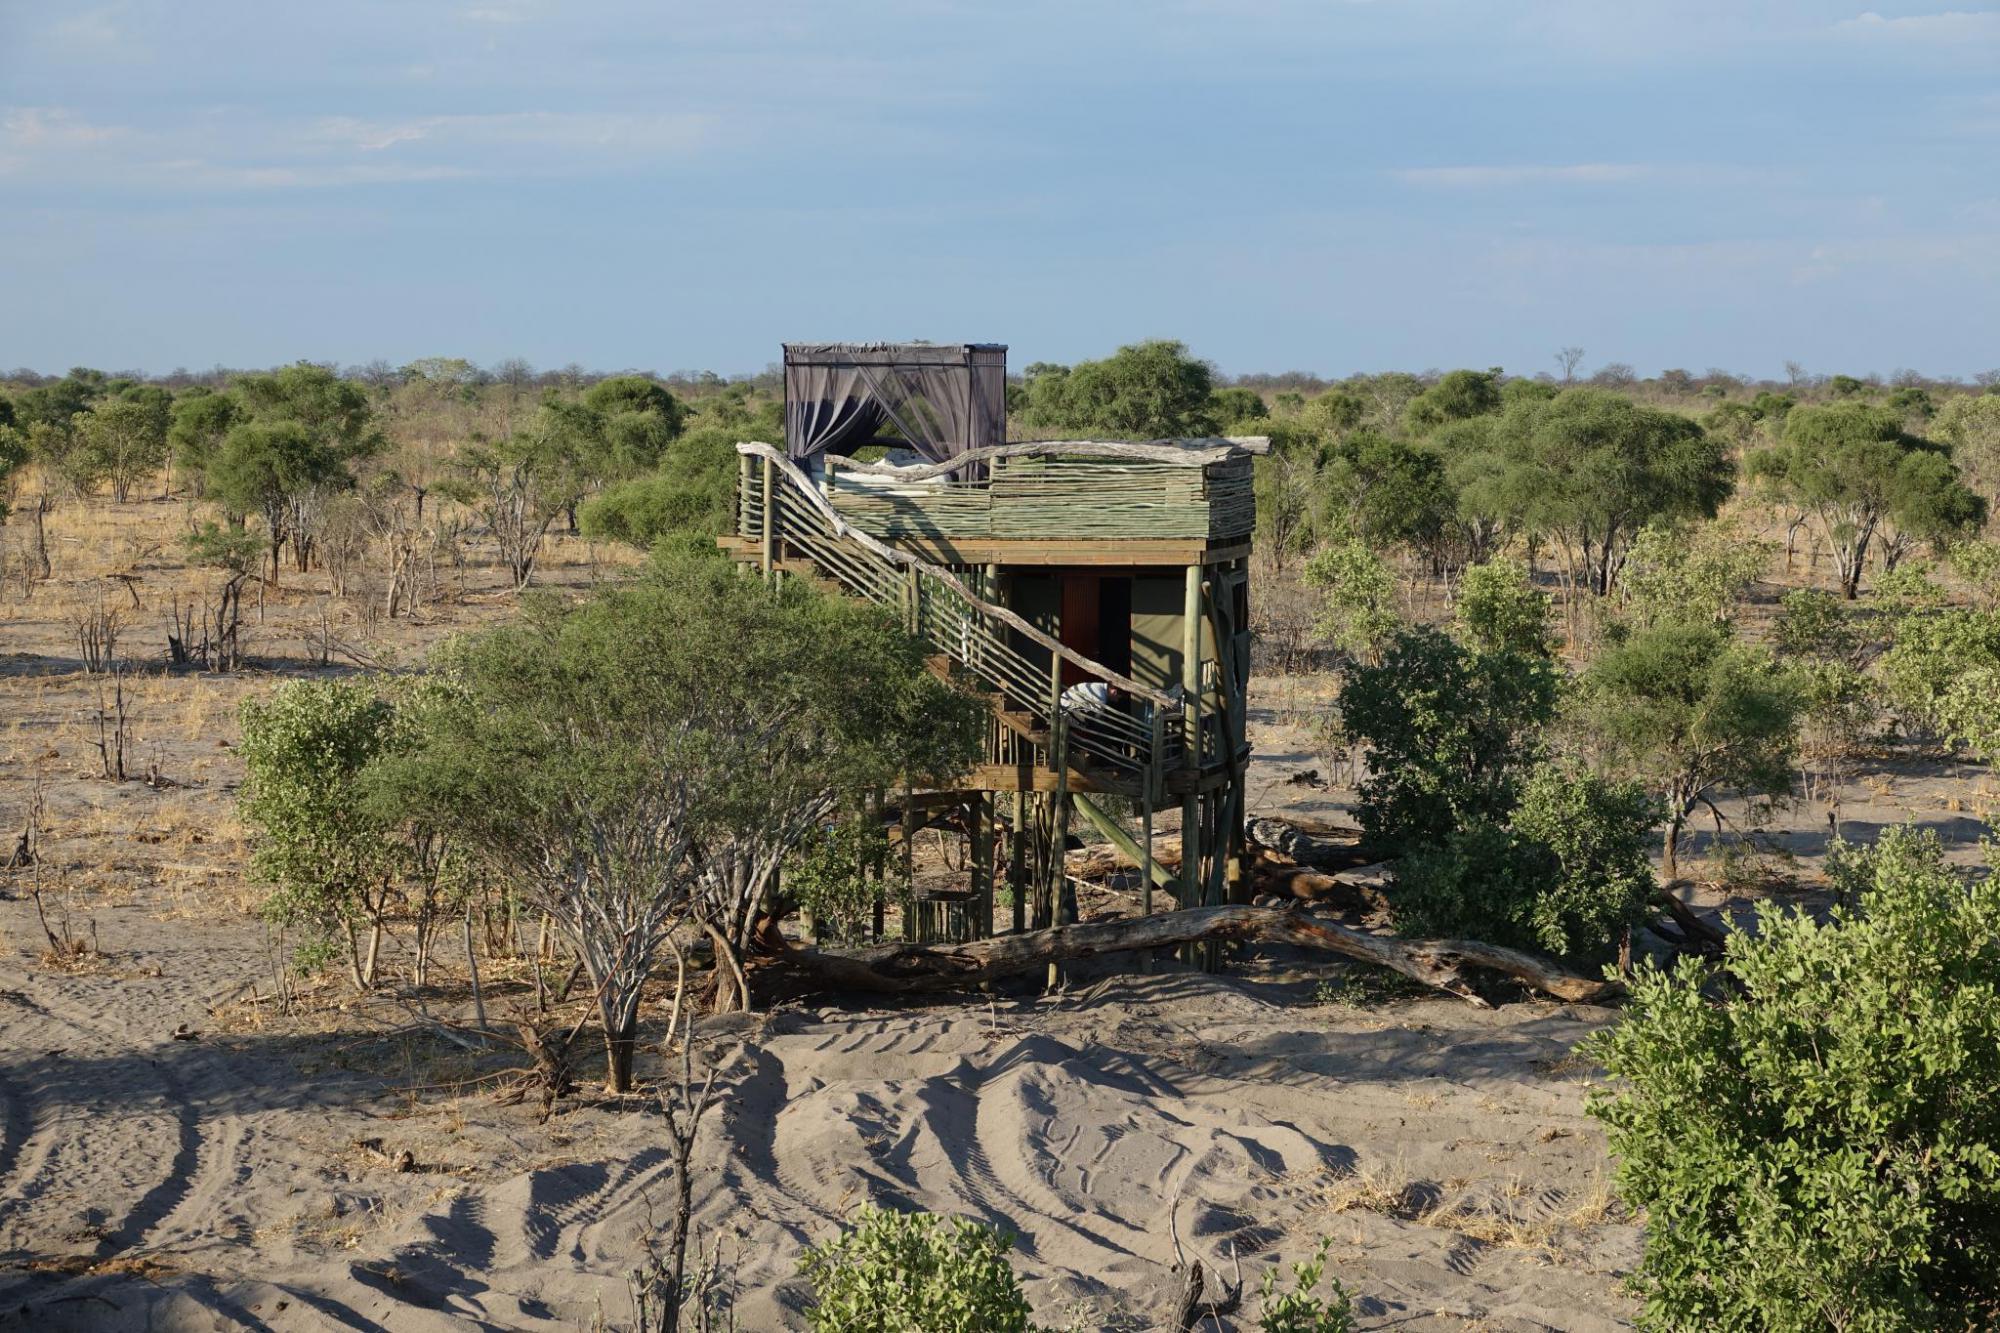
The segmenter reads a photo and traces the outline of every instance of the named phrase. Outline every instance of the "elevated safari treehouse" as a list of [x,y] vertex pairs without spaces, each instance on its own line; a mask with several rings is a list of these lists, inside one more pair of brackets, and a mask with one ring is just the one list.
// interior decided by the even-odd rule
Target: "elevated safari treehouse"
[[[934,651],[933,668],[971,680],[992,702],[984,762],[953,791],[902,794],[904,856],[919,826],[953,823],[968,837],[969,885],[920,898],[904,927],[911,938],[970,939],[995,929],[995,885],[1004,873],[1014,931],[1075,921],[1075,895],[1061,868],[1073,811],[1127,848],[1139,862],[1147,911],[1157,885],[1183,906],[1227,902],[1240,872],[1244,817],[1245,697],[1249,665],[1247,569],[1254,515],[1251,462],[1263,439],[1006,442],[1004,346],[814,344],[785,347],[786,444],[741,443],[736,534],[720,539],[726,551],[770,577],[804,577],[893,608]],[[1170,807],[1180,810],[1183,852],[1175,875],[1151,861],[1154,813]],[[1105,808],[1107,795],[1136,806],[1145,830],[1135,844]],[[890,451],[879,463],[851,457],[869,447]]]

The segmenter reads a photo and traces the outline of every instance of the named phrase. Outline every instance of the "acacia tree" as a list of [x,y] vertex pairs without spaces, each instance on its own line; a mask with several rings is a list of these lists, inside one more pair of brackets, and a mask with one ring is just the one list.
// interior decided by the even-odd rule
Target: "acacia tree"
[[92,474],[109,480],[115,502],[126,503],[134,485],[157,472],[166,459],[167,425],[165,414],[157,402],[136,398],[105,398],[74,418],[74,431]]
[[1665,803],[1664,867],[1667,880],[1677,879],[1679,848],[1688,817],[1701,804],[1721,817],[1714,796],[1721,788],[1747,795],[1790,791],[1801,703],[1792,681],[1763,654],[1739,643],[1725,627],[1679,621],[1644,629],[1603,653],[1582,676],[1574,710],[1578,719],[1615,765],[1652,784]]
[[350,480],[339,454],[298,421],[250,421],[232,428],[210,466],[208,488],[225,507],[237,514],[259,513],[265,522],[273,585],[279,580],[281,552],[288,541],[299,540],[312,496]]
[[1030,368],[1021,420],[1028,426],[1046,430],[1102,432],[1114,436],[1158,438],[1204,435],[1216,430],[1212,367],[1190,355],[1182,342],[1167,340],[1151,340],[1119,348],[1113,355],[1098,361],[1083,361],[1070,368],[1040,365]]
[[582,495],[588,482],[581,454],[596,419],[578,404],[547,402],[528,429],[493,442],[474,439],[452,460],[459,479],[438,489],[465,503],[477,506],[499,548],[516,590],[527,588],[549,529]]
[[[709,645],[718,659],[730,661],[727,679],[755,757],[730,768],[698,847],[698,863],[720,950],[737,956],[749,946],[782,865],[864,791],[897,785],[920,786],[951,780],[976,761],[985,714],[977,698],[937,678],[925,666],[929,647],[899,630],[880,608],[788,587],[754,605],[763,623],[719,627],[729,632]],[[714,582],[713,559],[667,559],[681,585],[697,592]],[[752,1000],[745,989],[735,999],[746,1009]]]
[[228,433],[243,417],[241,404],[231,393],[191,392],[176,401],[173,408],[167,438],[176,465],[188,480],[198,498],[204,493],[207,471]]
[[922,649],[876,610],[788,585],[771,589],[714,558],[681,557],[656,563],[646,576],[573,607],[531,596],[519,622],[455,642],[441,658],[463,701],[443,710],[415,759],[428,773],[409,789],[427,790],[504,878],[519,880],[568,937],[592,983],[606,1042],[608,1087],[630,1087],[641,987],[678,926],[698,924],[718,942],[718,1000],[726,1007],[748,1002],[737,976],[740,952],[777,867],[843,795],[905,775],[915,782],[964,767],[976,752],[977,705],[924,670]]
[[1522,398],[1512,402],[1493,427],[1499,473],[1481,491],[1505,515],[1529,530],[1552,538],[1565,552],[1572,582],[1603,596],[1612,590],[1628,547],[1640,529],[1656,519],[1711,518],[1733,487],[1735,466],[1723,446],[1687,417],[1642,407],[1621,396],[1593,389],[1572,389],[1544,401]]
[[1900,522],[1914,535],[1941,536],[1977,525],[1984,507],[1958,480],[1956,469],[1930,443],[1905,434],[1899,414],[1856,401],[1797,409],[1788,415],[1781,443],[1750,455],[1748,469],[1775,493],[1814,518],[1834,558],[1842,595],[1852,601],[1858,594],[1870,548],[1886,526]]

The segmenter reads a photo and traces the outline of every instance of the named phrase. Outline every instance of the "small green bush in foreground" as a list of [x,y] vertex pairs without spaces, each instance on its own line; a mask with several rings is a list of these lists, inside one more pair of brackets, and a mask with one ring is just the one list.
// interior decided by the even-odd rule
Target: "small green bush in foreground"
[[804,1252],[799,1270],[813,1285],[813,1302],[806,1312],[810,1327],[823,1333],[1034,1333],[1029,1307],[1006,1257],[1012,1238],[965,1218],[948,1218],[926,1213],[901,1213],[865,1206],[855,1216],[853,1228]]
[[1832,865],[1848,907],[1823,925],[1802,914],[1767,910],[1758,932],[1731,935],[1726,963],[1742,990],[1725,1000],[1705,995],[1706,969],[1686,959],[1672,972],[1640,971],[1625,1021],[1586,1048],[1624,1085],[1593,1100],[1590,1112],[1606,1124],[1625,1200],[1646,1210],[1646,1253],[1633,1281],[1644,1300],[1643,1324],[1653,1329],[1876,1330],[2000,1327],[2000,880],[1968,876],[1947,865],[1935,834],[1898,828],[1871,851],[1839,850]]

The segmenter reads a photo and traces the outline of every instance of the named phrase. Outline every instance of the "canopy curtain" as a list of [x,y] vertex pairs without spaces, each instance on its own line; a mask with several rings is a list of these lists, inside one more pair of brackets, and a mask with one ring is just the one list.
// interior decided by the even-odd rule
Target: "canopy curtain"
[[824,452],[850,453],[877,437],[884,426],[893,426],[908,446],[932,462],[944,462],[971,448],[1003,442],[1005,427],[1004,348],[907,345],[787,344],[785,364],[787,453],[801,462]]
[[886,417],[882,408],[868,393],[859,369],[851,365],[789,364],[785,367],[787,455],[801,462],[829,449],[837,453],[849,453],[876,435]]

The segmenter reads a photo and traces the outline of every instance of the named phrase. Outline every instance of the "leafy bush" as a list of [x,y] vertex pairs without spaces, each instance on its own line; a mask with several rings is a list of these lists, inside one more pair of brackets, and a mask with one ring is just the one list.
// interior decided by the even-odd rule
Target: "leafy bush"
[[1952,609],[1932,614],[1913,612],[1897,619],[1891,646],[1880,661],[1880,671],[1886,692],[1906,721],[1917,728],[1944,730],[1943,701],[1955,684],[1968,674],[2000,664],[2000,612]]
[[1831,594],[1819,589],[1799,588],[1785,593],[1773,628],[1773,642],[1778,652],[1788,657],[1839,661],[1855,666],[1862,643],[1861,637],[1842,609],[1843,603]]
[[1550,630],[1551,597],[1533,584],[1524,563],[1498,560],[1466,568],[1459,588],[1456,621],[1461,637],[1477,651],[1547,656],[1554,650]]
[[1358,815],[1371,843],[1385,856],[1441,841],[1454,830],[1481,820],[1499,821],[1512,809],[1519,776],[1534,758],[1534,731],[1553,715],[1559,687],[1555,667],[1546,657],[1469,650],[1435,629],[1419,628],[1397,634],[1378,665],[1354,667],[1342,689],[1338,705],[1350,733],[1368,742],[1370,776],[1360,785]]
[[1646,849],[1649,833],[1660,821],[1659,805],[1639,784],[1612,782],[1585,772],[1545,763],[1523,784],[1520,801],[1505,825],[1484,819],[1453,831],[1442,843],[1413,850],[1400,869],[1392,899],[1398,931],[1407,935],[1471,938],[1580,958],[1605,958],[1626,927],[1640,920],[1655,884]]
[[720,426],[692,430],[665,447],[655,472],[615,484],[583,504],[579,516],[580,528],[587,536],[618,541],[644,549],[678,533],[710,538],[729,530],[735,522],[734,507],[739,457],[734,446],[736,433]]
[[1634,1277],[1648,1328],[1802,1330],[1994,1327],[2000,1311],[1992,1279],[2000,1270],[2000,930],[2000,875],[1978,880],[1947,867],[1935,834],[1897,828],[1870,852],[1839,851],[1833,862],[1837,880],[1857,902],[1820,924],[1805,914],[1766,910],[1759,932],[1732,934],[1726,956],[1741,993],[1720,1006],[1703,994],[1707,970],[1685,958],[1673,972],[1640,971],[1625,1022],[1587,1047],[1624,1085],[1593,1100],[1590,1110],[1607,1128],[1625,1199],[1648,1212],[1644,1259]]
[[864,1205],[856,1214],[853,1228],[803,1253],[799,1272],[813,1284],[813,1298],[805,1314],[810,1327],[823,1333],[1033,1333],[1029,1307],[1006,1257],[1012,1238],[965,1218],[947,1218],[925,1213],[899,1213]]
[[1319,631],[1337,647],[1352,655],[1372,657],[1402,622],[1394,605],[1395,576],[1383,559],[1361,541],[1351,539],[1325,547],[1308,562],[1304,577],[1307,585],[1322,592]]
[[888,894],[906,890],[908,885],[869,875],[871,864],[880,861],[880,839],[861,821],[852,820],[826,828],[821,836],[808,842],[786,866],[783,878],[784,888],[812,915],[815,933],[821,941],[848,943],[864,942],[872,928],[874,909]]
[[[265,697],[245,699],[241,711],[246,778],[239,809],[252,834],[252,873],[272,890],[260,910],[270,921],[305,929],[312,958],[328,958],[327,942],[345,936],[356,987],[372,986],[394,865],[383,822],[365,809],[362,774],[394,744],[394,711],[372,689],[361,683],[295,681]],[[370,943],[364,952],[358,933],[368,926]]]
[[1964,746],[1989,763],[2000,763],[2000,664],[1969,671],[1949,688],[1939,703],[1939,715],[1950,743]]
[[1735,608],[1769,562],[1774,550],[1773,544],[1749,539],[1724,522],[1694,528],[1683,522],[1656,521],[1640,531],[1630,550],[1620,580],[1633,620],[1642,627],[1674,622],[1725,624],[1733,619]]
[[1268,1270],[1263,1278],[1258,1325],[1259,1333],[1348,1333],[1353,1327],[1351,1300],[1337,1278],[1324,1278],[1328,1288],[1323,1296],[1319,1291],[1330,1242],[1323,1239],[1314,1257],[1292,1264],[1292,1285],[1289,1291],[1280,1291],[1278,1270]]

